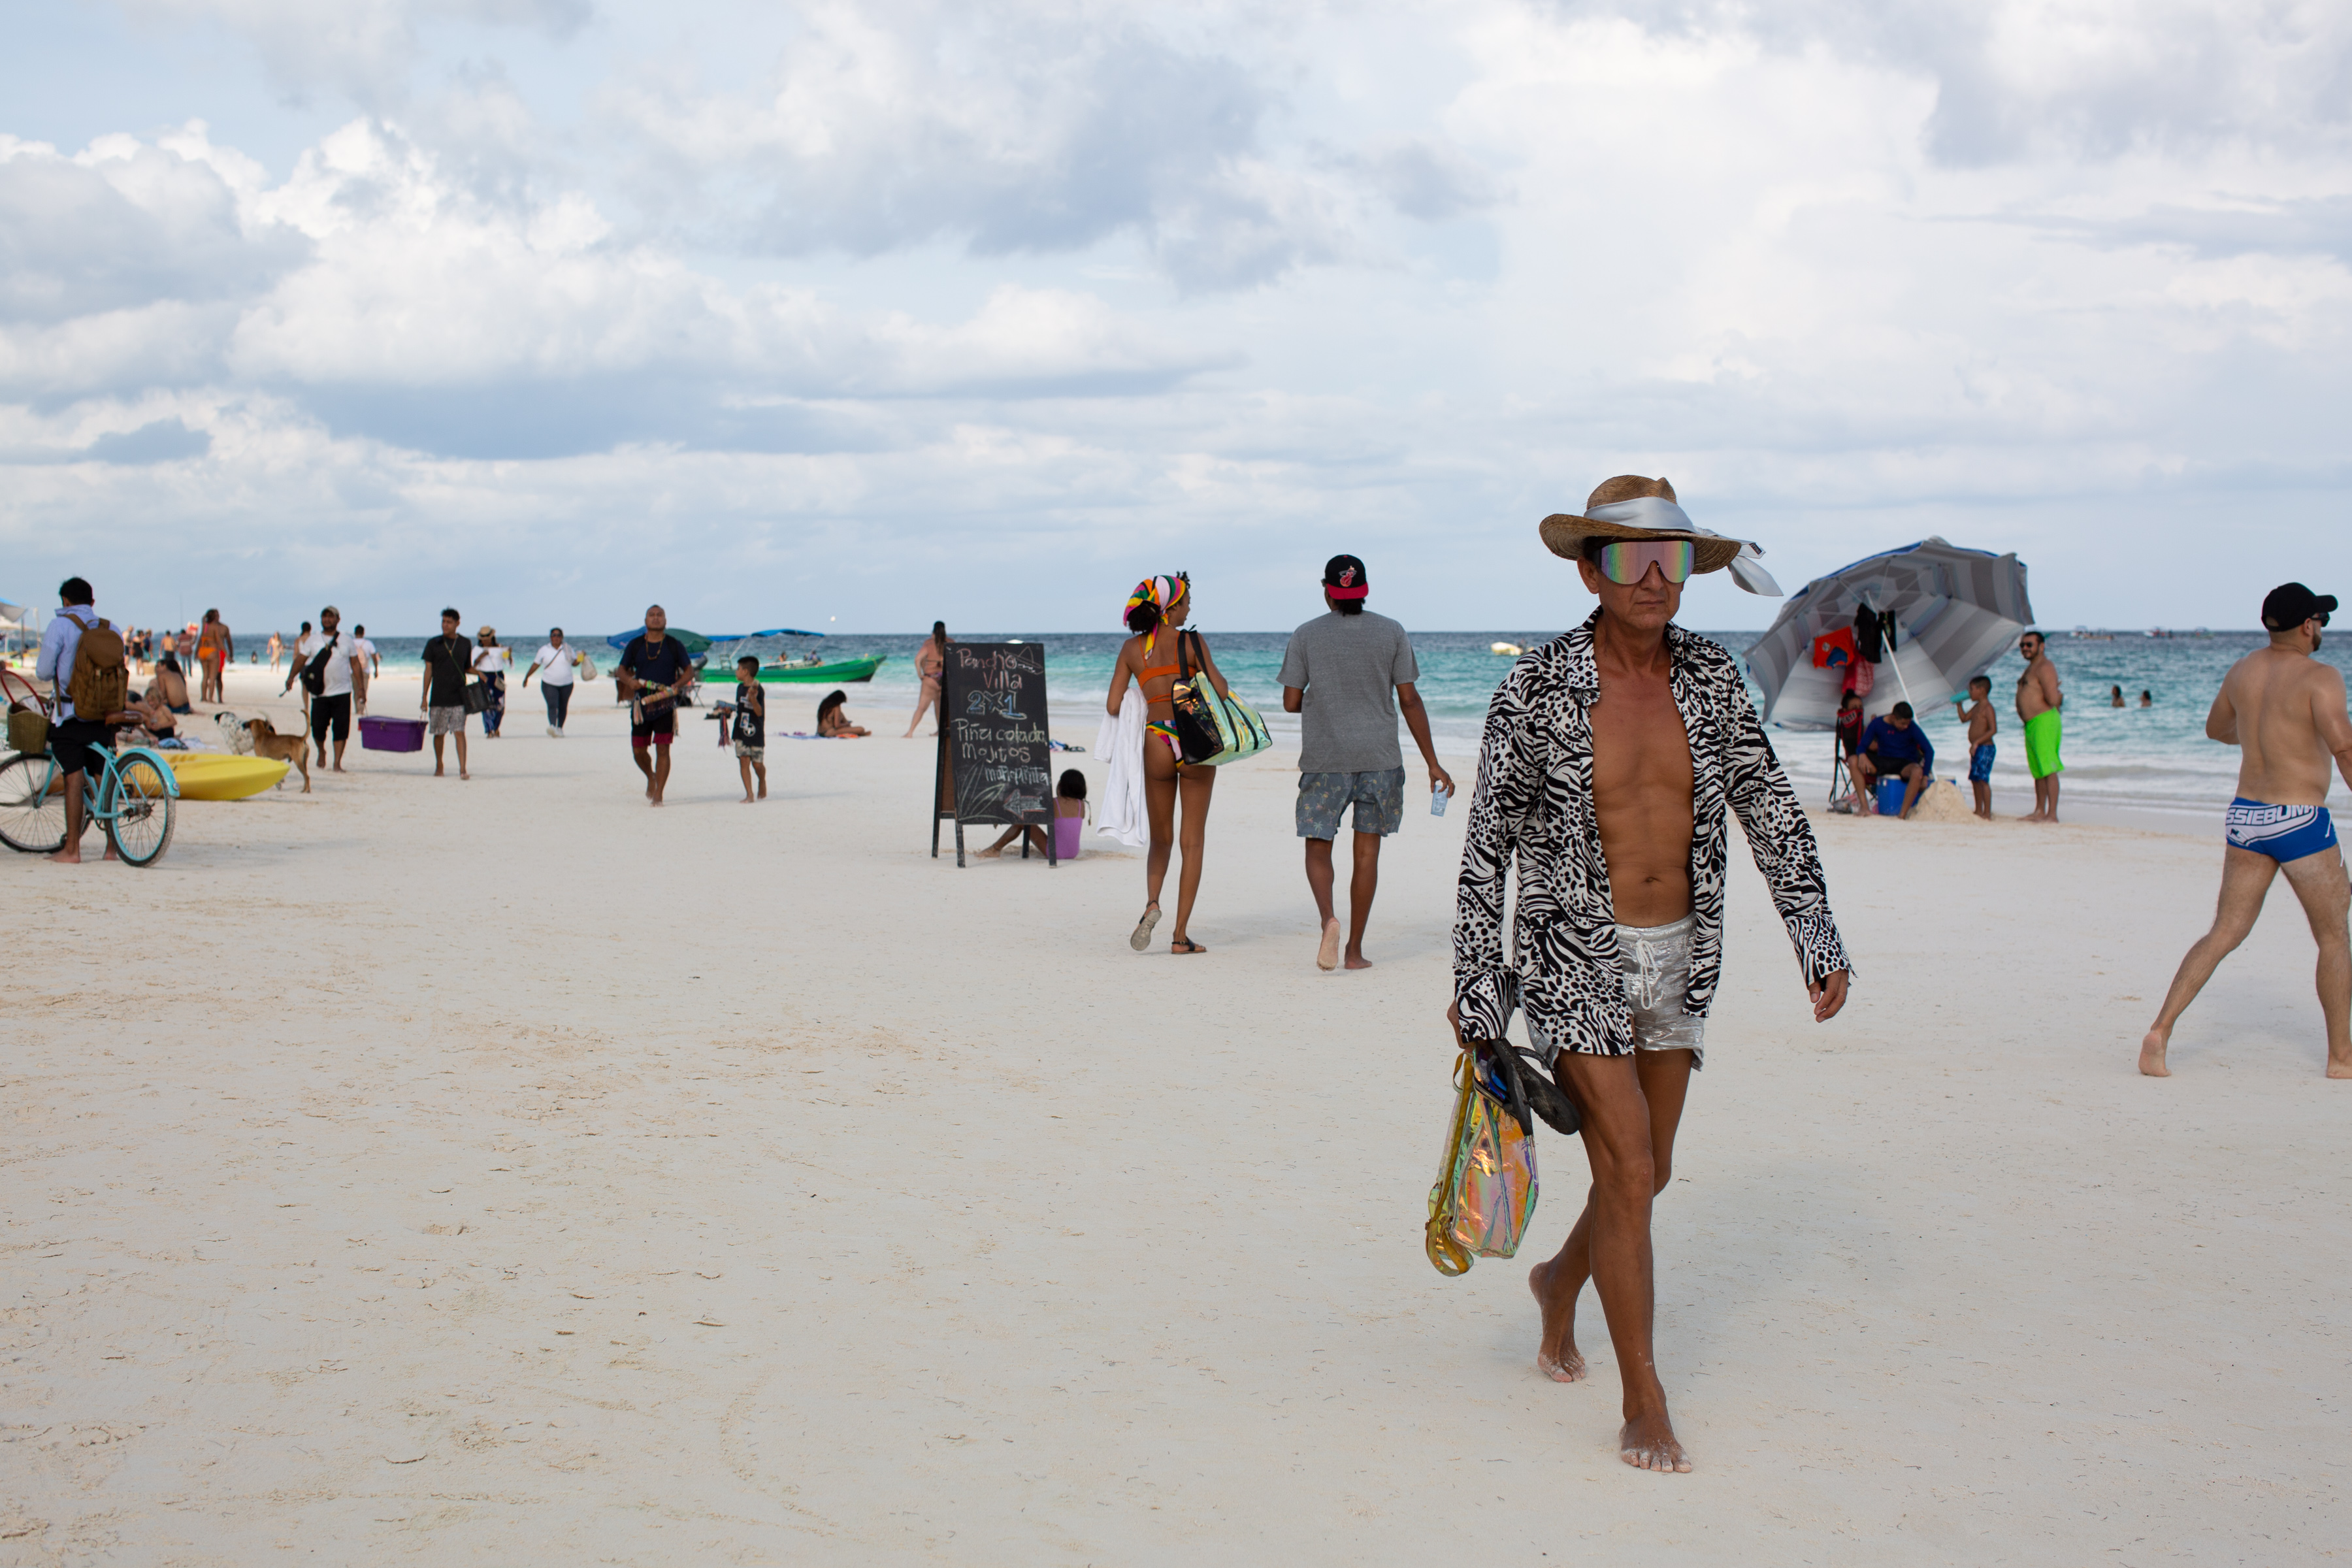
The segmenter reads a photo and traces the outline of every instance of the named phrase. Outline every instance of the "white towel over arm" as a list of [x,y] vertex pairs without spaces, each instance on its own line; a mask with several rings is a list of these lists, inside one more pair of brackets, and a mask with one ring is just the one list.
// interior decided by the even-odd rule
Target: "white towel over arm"
[[1129,692],[1118,715],[1106,714],[1098,729],[1095,751],[1106,763],[1107,775],[1104,795],[1097,813],[1096,830],[1131,847],[1143,847],[1149,841],[1143,769],[1146,702],[1139,689]]

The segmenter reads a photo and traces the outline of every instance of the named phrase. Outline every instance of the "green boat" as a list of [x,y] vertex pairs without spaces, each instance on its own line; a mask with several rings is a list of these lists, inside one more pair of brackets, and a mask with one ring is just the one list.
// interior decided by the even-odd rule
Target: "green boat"
[[[735,679],[733,660],[741,644],[762,639],[822,638],[823,633],[780,627],[746,634],[703,635],[680,627],[669,627],[667,634],[680,642],[698,665],[703,685],[722,687]],[[783,659],[761,667],[758,679],[761,684],[869,683],[887,656],[866,658],[849,658],[820,662],[800,662]],[[610,636],[606,642],[615,648],[625,647],[640,628]]]
[[[822,684],[870,682],[878,668],[886,662],[887,655],[866,658],[835,659],[816,664],[785,664],[763,666],[757,676],[761,684],[795,683]],[[706,683],[731,679],[732,671],[707,666],[702,678]]]

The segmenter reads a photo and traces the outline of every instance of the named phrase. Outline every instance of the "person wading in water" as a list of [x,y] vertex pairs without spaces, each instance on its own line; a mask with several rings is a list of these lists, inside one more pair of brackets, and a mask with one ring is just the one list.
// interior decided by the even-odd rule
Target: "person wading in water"
[[[1675,1136],[1720,973],[1728,816],[1735,813],[1792,942],[1816,1021],[1832,1019],[1846,1001],[1849,970],[1809,824],[1762,731],[1732,655],[1672,623],[1689,574],[1728,567],[1748,547],[1694,527],[1666,480],[1619,476],[1593,491],[1584,515],[1553,515],[1540,526],[1546,546],[1572,560],[1601,607],[1577,629],[1519,658],[1489,705],[1460,873],[1454,932],[1455,999],[1446,1011],[1457,1041],[1501,1041],[1513,1011],[1525,1011],[1530,1039],[1578,1109],[1593,1184],[1561,1251],[1528,1277],[1542,1315],[1538,1366],[1558,1382],[1587,1374],[1573,1335],[1575,1305],[1588,1277],[1596,1283],[1622,1381],[1622,1458],[1639,1468],[1687,1471],[1691,1463],[1674,1434],[1653,1348],[1652,1200],[1669,1182]],[[1508,954],[1504,945],[1506,875],[1516,866],[1520,884]],[[1733,576],[1752,593],[1771,589],[1770,579],[1743,561]]]

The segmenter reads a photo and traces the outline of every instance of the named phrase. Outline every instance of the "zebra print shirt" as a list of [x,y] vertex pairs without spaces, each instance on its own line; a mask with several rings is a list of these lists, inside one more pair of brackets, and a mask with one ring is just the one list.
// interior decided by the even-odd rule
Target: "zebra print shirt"
[[[1520,657],[1490,702],[1459,879],[1454,936],[1456,1000],[1465,1037],[1500,1039],[1516,1008],[1559,1047],[1587,1054],[1626,1055],[1634,1049],[1623,992],[1612,893],[1593,808],[1591,707],[1601,694],[1593,645],[1599,610],[1580,627]],[[1695,789],[1690,873],[1693,921],[1691,975],[1685,1013],[1706,1016],[1719,980],[1727,862],[1727,807],[1738,816],[1755,861],[1786,925],[1809,984],[1849,965],[1827,899],[1818,848],[1808,821],[1761,727],[1732,656],[1719,645],[1670,624],[1671,693],[1689,737]],[[1503,941],[1506,876],[1516,858],[1519,886],[1507,959]]]

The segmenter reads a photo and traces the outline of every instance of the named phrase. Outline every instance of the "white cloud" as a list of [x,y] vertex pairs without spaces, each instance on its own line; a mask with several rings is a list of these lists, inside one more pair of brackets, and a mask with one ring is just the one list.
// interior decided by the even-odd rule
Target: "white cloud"
[[[2100,595],[2143,620],[2231,622],[2201,597],[2242,587],[2107,542],[2251,493],[2274,498],[2267,527],[2342,504],[2337,411],[2352,390],[2352,170],[2339,104],[2315,87],[2344,52],[2332,14],[2167,0],[2148,39],[2107,5],[1546,5],[1476,0],[1444,7],[1165,15],[1114,5],[805,8],[794,36],[724,75],[643,47],[570,119],[531,59],[433,58],[424,15],[407,109],[352,120],[274,177],[193,132],[58,151],[0,143],[1,533],[21,555],[95,519],[153,518],[158,560],[218,537],[262,551],[269,580],[329,585],[362,568],[384,585],[550,581],[544,540],[566,542],[565,592],[639,594],[626,558],[649,530],[866,595],[866,624],[893,624],[909,566],[955,563],[977,619],[1066,626],[1071,580],[1139,576],[1135,551],[1182,548],[1229,624],[1278,624],[1300,564],[1350,547],[1415,565],[1386,577],[1420,624],[1547,624],[1559,606],[1531,526],[1612,471],[1667,472],[1705,522],[1764,538],[1783,582],[1926,531],[2033,552],[2044,613],[2095,620]],[[2197,49],[2229,101],[2200,104],[2180,73]],[[611,16],[615,39],[643,40],[651,12]]]
[[604,94],[606,116],[635,151],[626,186],[642,208],[751,251],[790,256],[829,250],[868,256],[947,237],[980,257],[1080,250],[1118,235],[1137,236],[1179,286],[1189,290],[1251,287],[1307,265],[1367,254],[1367,230],[1388,204],[1414,216],[1444,216],[1487,202],[1485,177],[1455,151],[1417,142],[1334,158],[1275,140],[1285,102],[1267,72],[1242,64],[1233,39],[1180,44],[1160,34],[1143,9],[1053,5],[951,5],[928,0],[858,5],[831,0],[800,9],[802,26],[756,89],[713,90],[693,77],[652,68]]
[[520,30],[557,41],[574,34],[591,16],[590,0],[116,0],[126,11],[152,24],[213,23],[247,41],[280,88],[299,97],[324,90],[336,90],[370,108],[388,107],[404,99],[407,77],[422,55],[421,30],[436,21],[454,21]]

